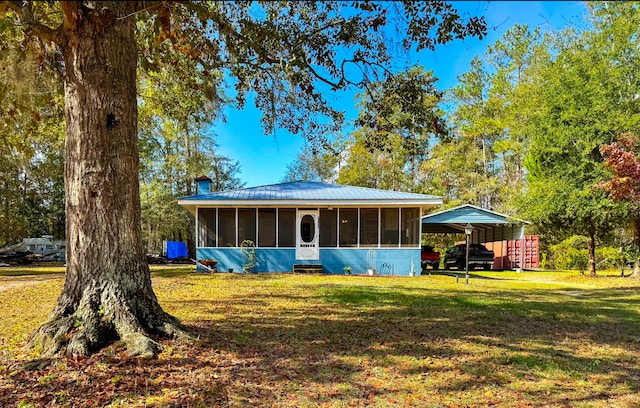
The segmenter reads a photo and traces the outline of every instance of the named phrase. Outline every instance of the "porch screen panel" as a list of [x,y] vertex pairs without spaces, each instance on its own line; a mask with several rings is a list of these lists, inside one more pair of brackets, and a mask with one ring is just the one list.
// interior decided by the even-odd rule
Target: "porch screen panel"
[[320,209],[320,218],[319,222],[320,234],[320,239],[319,243],[320,247],[337,247],[337,210]]
[[276,209],[266,208],[262,208],[258,210],[258,247],[276,247]]
[[219,208],[218,211],[218,247],[236,247],[236,209]]
[[339,209],[339,245],[342,247],[353,247],[357,246],[358,224],[358,209]]
[[364,208],[360,210],[360,246],[370,247],[374,247],[378,245],[378,209]]
[[216,209],[198,209],[198,247],[214,247],[217,245],[216,240]]
[[252,241],[255,247],[256,241],[256,209],[252,208],[246,209],[247,208],[238,209],[238,245],[240,245],[243,241],[248,240]]
[[381,246],[388,247],[398,247],[400,234],[399,227],[399,208],[383,208],[381,211]]
[[401,246],[406,247],[418,247],[420,240],[420,210],[417,208],[401,208],[401,219],[402,231]]
[[296,241],[296,209],[288,209],[282,208],[278,210],[278,247],[295,247]]

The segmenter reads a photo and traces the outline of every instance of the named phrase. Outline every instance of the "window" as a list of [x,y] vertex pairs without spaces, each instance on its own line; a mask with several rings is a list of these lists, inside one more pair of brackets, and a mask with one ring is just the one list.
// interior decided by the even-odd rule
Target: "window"
[[296,209],[289,209],[282,208],[278,210],[278,247],[295,247],[296,241],[295,237],[296,235]]
[[399,209],[395,208],[383,208],[381,211],[381,218],[380,222],[381,226],[381,245],[387,247],[397,247],[399,243]]
[[360,210],[360,246],[373,247],[378,245],[378,209],[365,208]]
[[220,208],[218,212],[218,244],[219,247],[236,247],[236,209],[224,209]]
[[258,247],[276,247],[276,209],[268,209],[264,208],[258,210]]
[[238,245],[240,245],[243,241],[248,240],[252,241],[255,247],[256,241],[256,208],[243,208],[238,210]]
[[401,242],[403,247],[418,247],[420,240],[420,210],[417,208],[401,208],[402,238]]
[[320,209],[320,218],[319,222],[320,232],[320,241],[319,243],[320,247],[337,247],[337,210],[333,209],[332,210],[326,209]]
[[358,209],[339,209],[339,245],[342,247],[352,247],[357,246],[358,222]]
[[311,215],[307,214],[302,217],[300,221],[300,238],[303,243],[309,243],[313,241],[315,237],[316,233],[315,228],[315,218]]
[[214,247],[217,245],[216,238],[216,209],[198,209],[198,240],[199,238],[198,247]]

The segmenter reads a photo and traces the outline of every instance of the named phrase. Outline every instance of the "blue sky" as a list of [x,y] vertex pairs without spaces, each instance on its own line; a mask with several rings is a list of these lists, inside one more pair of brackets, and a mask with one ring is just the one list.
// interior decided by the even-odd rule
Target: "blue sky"
[[[485,52],[488,46],[501,37],[507,29],[517,23],[527,24],[531,27],[539,26],[544,30],[557,30],[572,25],[578,25],[586,18],[587,12],[585,3],[573,1],[516,1],[488,2],[452,2],[462,15],[466,13],[484,16],[489,27],[488,34],[483,40],[471,39],[456,41],[440,46],[434,51],[423,51],[415,57],[415,62],[423,65],[439,78],[438,86],[442,91],[457,85],[457,76],[467,71],[472,58]],[[246,107],[242,110],[226,108],[227,123],[214,124],[213,128],[219,148],[220,153],[240,162],[241,168],[240,179],[249,187],[277,183],[281,181],[286,171],[287,166],[295,157],[304,143],[303,138],[280,130],[274,135],[264,135],[260,123],[260,112],[252,105],[251,101],[247,101]],[[354,118],[356,114],[352,97],[348,97],[346,101],[340,101],[340,106],[347,110],[347,118]]]

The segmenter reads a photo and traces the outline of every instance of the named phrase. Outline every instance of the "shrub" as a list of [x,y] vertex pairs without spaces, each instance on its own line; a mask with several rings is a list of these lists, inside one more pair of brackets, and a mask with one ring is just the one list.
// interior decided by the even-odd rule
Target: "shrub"
[[241,244],[241,250],[243,266],[242,271],[243,273],[252,272],[256,264],[255,246],[253,240],[244,240]]
[[548,260],[551,267],[562,270],[575,269],[582,271],[586,270],[588,263],[588,249],[587,251],[588,238],[581,236],[573,236],[558,244],[550,246],[549,251],[549,258]]
[[596,248],[596,265],[598,269],[613,269],[620,268],[624,263],[624,255],[620,248],[608,247],[604,247],[600,248]]
[[547,252],[541,252],[539,265],[541,269],[546,270],[551,268],[550,262],[549,261]]
[[[550,246],[547,262],[550,267],[561,270],[577,270],[584,271],[587,269],[589,260],[588,249],[588,237],[575,235],[558,244]],[[601,270],[606,269],[618,268],[621,262],[625,262],[619,248],[609,247],[600,247],[596,249],[596,267]]]

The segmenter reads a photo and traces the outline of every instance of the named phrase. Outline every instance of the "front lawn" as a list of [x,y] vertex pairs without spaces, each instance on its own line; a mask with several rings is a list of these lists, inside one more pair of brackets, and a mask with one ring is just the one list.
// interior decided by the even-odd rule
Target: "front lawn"
[[195,274],[184,268],[154,270],[153,281],[157,295],[165,309],[181,319],[200,339],[192,344],[163,340],[164,350],[156,360],[129,359],[118,342],[88,359],[58,359],[42,369],[28,370],[21,364],[32,356],[20,348],[30,332],[48,316],[63,283],[62,275],[33,285],[8,287],[0,292],[0,406],[185,406],[346,407],[350,406],[481,407],[490,405],[505,407],[563,406],[572,407],[640,407],[640,282],[626,278],[612,277],[587,278],[576,273],[474,273],[469,286],[449,276],[424,276],[412,278],[339,276]]

